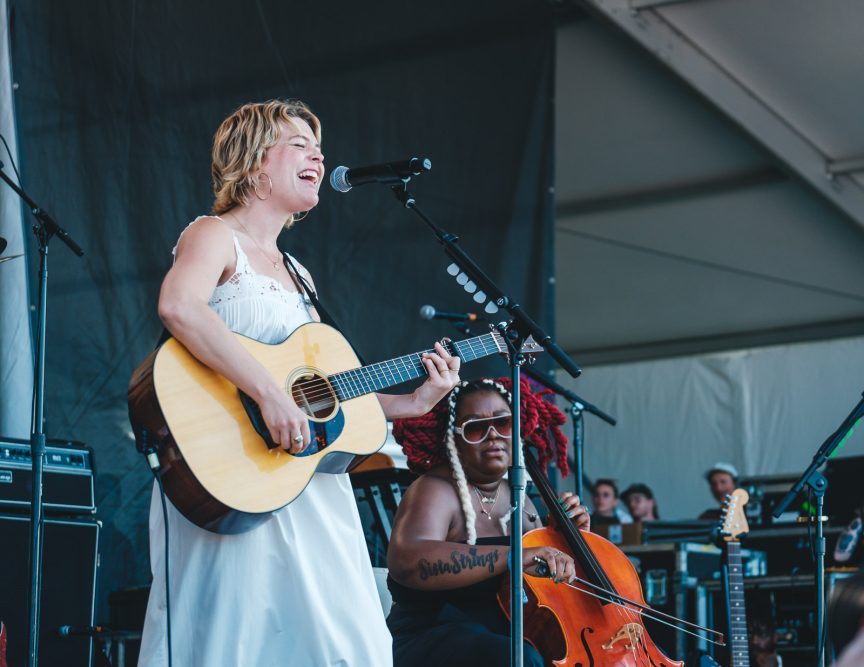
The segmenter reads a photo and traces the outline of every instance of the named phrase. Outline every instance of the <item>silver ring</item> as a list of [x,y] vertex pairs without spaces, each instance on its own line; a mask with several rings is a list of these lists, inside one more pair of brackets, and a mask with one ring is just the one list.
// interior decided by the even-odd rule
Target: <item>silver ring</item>
[[296,444],[301,444],[303,441],[303,436],[301,435],[297,435],[293,437],[292,438],[292,442]]

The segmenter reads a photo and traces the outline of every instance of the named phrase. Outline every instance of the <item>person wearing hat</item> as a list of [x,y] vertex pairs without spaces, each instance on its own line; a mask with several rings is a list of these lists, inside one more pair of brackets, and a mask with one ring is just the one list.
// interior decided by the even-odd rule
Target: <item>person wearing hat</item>
[[659,519],[659,514],[653,492],[646,484],[640,483],[631,484],[631,485],[620,495],[634,521],[655,521]]
[[709,485],[711,494],[721,507],[712,508],[705,511],[697,518],[701,519],[710,520],[720,519],[722,512],[722,504],[726,499],[737,487],[738,473],[735,467],[729,463],[719,462],[706,471],[704,476]]

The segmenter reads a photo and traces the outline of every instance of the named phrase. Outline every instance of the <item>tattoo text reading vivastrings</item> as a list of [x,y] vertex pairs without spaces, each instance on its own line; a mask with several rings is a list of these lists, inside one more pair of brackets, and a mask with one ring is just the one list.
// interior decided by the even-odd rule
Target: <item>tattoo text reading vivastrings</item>
[[495,565],[500,558],[498,549],[485,554],[478,554],[476,548],[470,548],[467,554],[454,550],[451,554],[449,562],[440,559],[435,562],[430,562],[423,558],[418,563],[420,579],[424,581],[431,577],[446,574],[458,574],[463,571],[478,568],[487,568],[490,573],[494,571]]

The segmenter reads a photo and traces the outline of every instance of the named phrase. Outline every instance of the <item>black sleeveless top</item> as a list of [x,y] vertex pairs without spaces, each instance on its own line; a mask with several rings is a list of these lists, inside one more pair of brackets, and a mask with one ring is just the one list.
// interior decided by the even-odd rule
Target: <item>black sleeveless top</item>
[[[507,573],[495,576],[472,585],[461,588],[441,590],[421,590],[405,586],[395,581],[391,576],[387,576],[387,585],[394,602],[413,607],[437,608],[449,603],[461,608],[485,605],[496,600],[496,596]],[[492,545],[509,546],[510,542],[510,536],[498,536],[494,537],[478,538],[475,546],[488,546]]]

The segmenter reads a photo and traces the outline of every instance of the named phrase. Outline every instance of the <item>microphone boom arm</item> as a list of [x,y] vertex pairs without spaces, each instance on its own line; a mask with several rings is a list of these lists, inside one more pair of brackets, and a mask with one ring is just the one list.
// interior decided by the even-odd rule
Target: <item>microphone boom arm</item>
[[[514,319],[508,324],[499,326],[509,349],[509,361],[511,368],[512,394],[513,442],[520,442],[520,370],[526,359],[521,350],[523,341],[530,335],[573,377],[578,377],[582,371],[564,352],[553,339],[532,320],[517,303],[503,292],[458,245],[458,237],[439,228],[417,207],[415,199],[407,189],[408,178],[403,183],[392,187],[393,193],[403,206],[414,211],[430,228],[444,247],[446,253],[467,276],[501,308],[507,310]],[[526,476],[520,447],[513,447],[509,477],[511,496],[511,531],[510,554],[514,563],[522,563],[523,493],[526,487]],[[510,569],[510,654],[512,667],[522,667],[524,663],[523,649],[524,625],[522,599],[523,572],[519,566]]]
[[514,320],[510,327],[518,330],[521,337],[526,338],[529,334],[566,371],[574,378],[579,377],[582,372],[578,365],[570,359],[560,346],[532,319],[526,314],[522,307],[502,291],[458,244],[458,236],[441,229],[417,207],[415,198],[407,191],[407,184],[392,186],[392,191],[403,206],[415,212],[430,228],[444,247],[446,253],[469,278],[495,302],[498,307],[506,310],[513,316]]

